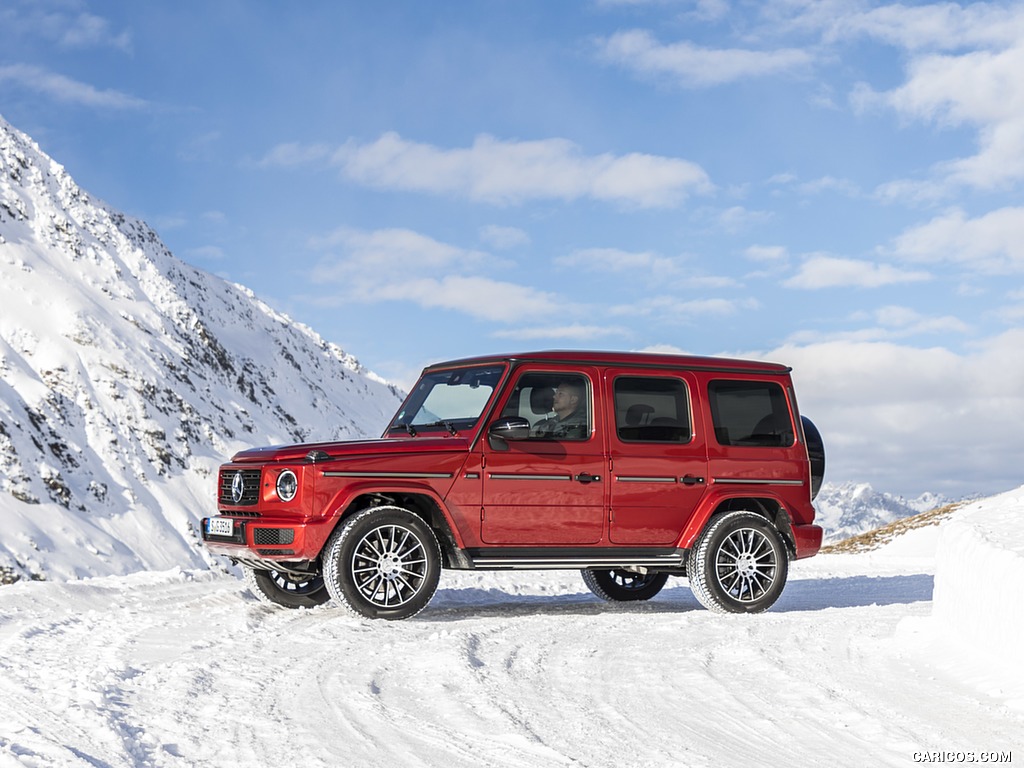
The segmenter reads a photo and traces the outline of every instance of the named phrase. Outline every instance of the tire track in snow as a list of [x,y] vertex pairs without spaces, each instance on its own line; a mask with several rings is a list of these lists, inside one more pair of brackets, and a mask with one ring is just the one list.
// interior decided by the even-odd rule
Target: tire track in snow
[[[893,636],[902,617],[926,615],[930,607],[913,578],[883,580],[880,593],[865,577],[794,581],[779,610],[758,616],[718,616],[699,609],[686,587],[670,588],[649,604],[633,606],[607,605],[584,593],[577,574],[529,574],[529,581],[512,575],[448,574],[436,600],[416,620],[398,623],[362,621],[329,607],[300,611],[272,610],[243,596],[239,581],[207,574],[164,573],[63,584],[26,584],[0,589],[0,757],[16,765],[165,767],[293,764],[465,766],[621,766],[678,763],[695,766],[797,763],[806,766],[848,764],[907,765],[915,749],[1002,749],[1024,721],[944,678]],[[825,608],[830,599],[845,607]]]

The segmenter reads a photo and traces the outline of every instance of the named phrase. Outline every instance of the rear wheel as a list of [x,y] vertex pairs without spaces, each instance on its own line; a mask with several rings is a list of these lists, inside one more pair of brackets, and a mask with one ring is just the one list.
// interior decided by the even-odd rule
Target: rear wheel
[[401,507],[378,507],[361,511],[343,522],[332,535],[325,548],[324,573],[327,589],[334,600],[354,613],[370,618],[397,619],[409,618],[424,608],[434,594],[439,581],[441,558],[437,539],[430,527],[418,516]]
[[313,607],[326,603],[330,598],[322,577],[313,575],[297,576],[277,571],[256,569],[247,565],[242,565],[244,579],[251,593],[261,602],[290,608]]
[[755,613],[767,610],[781,595],[788,573],[788,554],[781,536],[775,527],[762,516],[748,511],[734,511],[713,519],[690,551],[687,569],[691,588],[697,600],[710,610],[725,613]]
[[649,600],[662,590],[668,578],[668,574],[648,572],[640,573],[622,569],[585,569],[580,572],[585,583],[592,592],[603,600],[614,602]]

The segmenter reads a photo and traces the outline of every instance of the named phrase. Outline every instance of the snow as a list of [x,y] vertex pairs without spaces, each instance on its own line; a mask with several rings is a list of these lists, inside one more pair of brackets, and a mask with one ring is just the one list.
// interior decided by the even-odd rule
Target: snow
[[1024,487],[966,507],[942,528],[937,545],[935,579],[934,607],[931,618],[918,625],[909,622],[904,630],[929,635],[946,657],[946,664],[964,670],[977,689],[1007,700],[1009,705],[1024,711],[1024,662],[1020,657],[1020,645],[1024,630]]
[[[60,582],[19,582],[0,591],[0,766],[266,766],[275,764],[369,766],[592,766],[909,765],[937,751],[1020,753],[1024,712],[1006,688],[979,687],[978,671],[943,638],[951,626],[988,638],[970,657],[996,654],[1005,671],[1019,668],[1021,582],[1007,582],[1008,574],[1021,574],[1024,488],[967,506],[936,528],[914,530],[876,551],[853,555],[826,555],[794,563],[786,591],[771,612],[752,616],[717,615],[700,608],[683,580],[675,579],[651,602],[634,606],[605,604],[588,593],[576,572],[444,573],[438,594],[418,617],[401,623],[354,618],[330,605],[292,611],[267,607],[246,594],[240,579],[217,571],[172,569]],[[1002,603],[981,600],[994,582],[1006,590]]]

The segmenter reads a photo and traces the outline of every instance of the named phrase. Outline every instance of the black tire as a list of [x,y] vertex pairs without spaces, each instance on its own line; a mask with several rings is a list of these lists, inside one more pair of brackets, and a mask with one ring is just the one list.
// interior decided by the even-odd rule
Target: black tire
[[327,589],[334,601],[351,612],[368,618],[405,619],[415,615],[425,607],[435,592],[439,581],[441,562],[440,550],[435,534],[421,518],[406,509],[391,506],[372,508],[359,512],[342,522],[325,545],[323,569]]
[[762,516],[748,511],[733,511],[712,519],[690,552],[687,568],[691,589],[700,603],[710,610],[721,613],[759,613],[771,607],[782,593],[788,573],[788,552],[781,536],[775,527]]
[[668,574],[649,572],[643,574],[623,569],[585,569],[580,572],[587,587],[598,597],[609,602],[646,601],[652,598],[661,591],[668,579]]
[[256,569],[247,565],[242,565],[245,582],[252,594],[263,603],[290,608],[315,607],[330,601],[330,596],[321,576],[298,577],[281,572]]

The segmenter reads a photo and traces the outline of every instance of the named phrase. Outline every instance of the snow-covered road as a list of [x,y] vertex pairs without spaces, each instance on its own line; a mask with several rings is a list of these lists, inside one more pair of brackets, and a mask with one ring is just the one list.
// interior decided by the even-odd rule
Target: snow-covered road
[[577,573],[477,574],[445,573],[435,601],[415,620],[391,623],[351,619],[332,607],[295,611],[269,609],[249,598],[236,578],[202,571],[174,571],[61,583],[22,583],[0,589],[0,766],[54,766],[559,766],[914,765],[933,751],[1005,753],[1024,761],[1024,713],[952,672],[928,627],[933,581],[928,558],[873,554],[823,556],[794,564],[787,592],[771,612],[757,616],[719,616],[699,608],[683,580],[675,580],[649,604],[627,607],[603,604],[587,593]]

